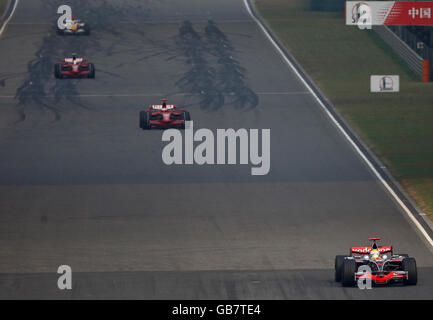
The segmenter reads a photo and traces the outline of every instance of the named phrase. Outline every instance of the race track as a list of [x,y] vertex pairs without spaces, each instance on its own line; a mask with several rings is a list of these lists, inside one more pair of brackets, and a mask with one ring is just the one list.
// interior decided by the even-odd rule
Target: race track
[[[61,0],[27,0],[20,2],[0,41],[0,298],[75,299],[103,298],[162,299],[291,299],[307,298],[430,299],[433,295],[433,255],[416,229],[329,119],[308,90],[287,66],[247,12],[243,0],[144,0],[69,1],[76,15],[93,25],[90,37],[58,37],[53,28]],[[162,130],[147,132],[138,129],[138,111],[164,97],[189,110],[196,128],[271,128],[271,170],[267,176],[250,176],[250,165],[199,166],[195,165],[166,166],[161,160]],[[333,281],[334,255],[346,253],[351,245],[361,245],[377,234],[398,251],[416,257],[419,269],[419,281],[416,287],[377,288],[370,290],[343,288]],[[96,79],[56,80],[53,75],[53,64],[74,52],[96,63]],[[57,290],[57,267],[64,264],[72,266],[74,283],[71,291]]]

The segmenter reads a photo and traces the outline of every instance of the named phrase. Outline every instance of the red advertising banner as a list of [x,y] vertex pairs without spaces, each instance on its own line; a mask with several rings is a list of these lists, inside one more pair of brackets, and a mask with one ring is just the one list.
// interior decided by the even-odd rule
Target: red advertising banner
[[402,2],[395,2],[393,6],[384,23],[386,25],[433,25],[433,20],[432,16],[433,8],[433,1],[426,2],[412,1],[406,1]]
[[433,26],[433,1],[346,1],[346,25],[356,25],[360,26],[365,25],[404,25]]

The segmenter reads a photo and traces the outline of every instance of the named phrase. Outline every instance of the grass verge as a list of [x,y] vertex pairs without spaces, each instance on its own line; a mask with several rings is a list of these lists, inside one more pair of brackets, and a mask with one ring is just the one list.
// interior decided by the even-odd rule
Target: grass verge
[[[343,13],[327,12],[313,12],[307,10],[307,0],[255,0],[256,7],[282,42],[295,57],[361,138],[382,161],[424,212],[433,220],[433,83],[422,83],[372,30],[363,30],[345,25]],[[370,78],[371,74],[400,74],[400,93],[370,93]]]

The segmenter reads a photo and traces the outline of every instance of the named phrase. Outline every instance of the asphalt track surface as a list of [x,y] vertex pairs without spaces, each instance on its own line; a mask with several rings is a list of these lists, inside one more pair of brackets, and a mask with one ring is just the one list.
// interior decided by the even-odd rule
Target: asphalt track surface
[[[329,120],[308,91],[285,64],[248,14],[242,0],[90,1],[69,1],[76,15],[90,22],[93,33],[88,37],[60,37],[55,34],[56,9],[63,1],[21,0],[0,42],[0,298],[75,299],[101,298],[164,299],[293,299],[301,298],[431,299],[433,295],[433,255],[408,219]],[[146,105],[157,102],[163,97],[190,110],[196,128],[271,128],[271,172],[266,176],[250,176],[250,165],[200,166],[196,165],[166,166],[161,161],[161,131],[144,132],[138,128],[138,112]],[[344,288],[333,282],[333,261],[335,254],[345,254],[351,245],[362,245],[371,235],[379,235],[397,251],[416,257],[419,269],[419,284],[414,287],[375,288],[371,290]],[[56,80],[53,75],[54,62],[75,52],[96,64],[96,79]],[[73,271],[73,290],[57,290],[57,266],[69,264]]]

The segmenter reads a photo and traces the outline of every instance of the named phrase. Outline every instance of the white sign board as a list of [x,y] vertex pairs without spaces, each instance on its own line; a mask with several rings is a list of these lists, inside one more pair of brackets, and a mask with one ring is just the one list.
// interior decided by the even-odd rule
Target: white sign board
[[391,9],[393,8],[395,1],[346,1],[346,9],[345,13],[346,25],[357,25],[359,26],[363,24],[378,25],[383,25]]
[[370,91],[373,92],[399,92],[399,75],[371,75],[370,82]]

